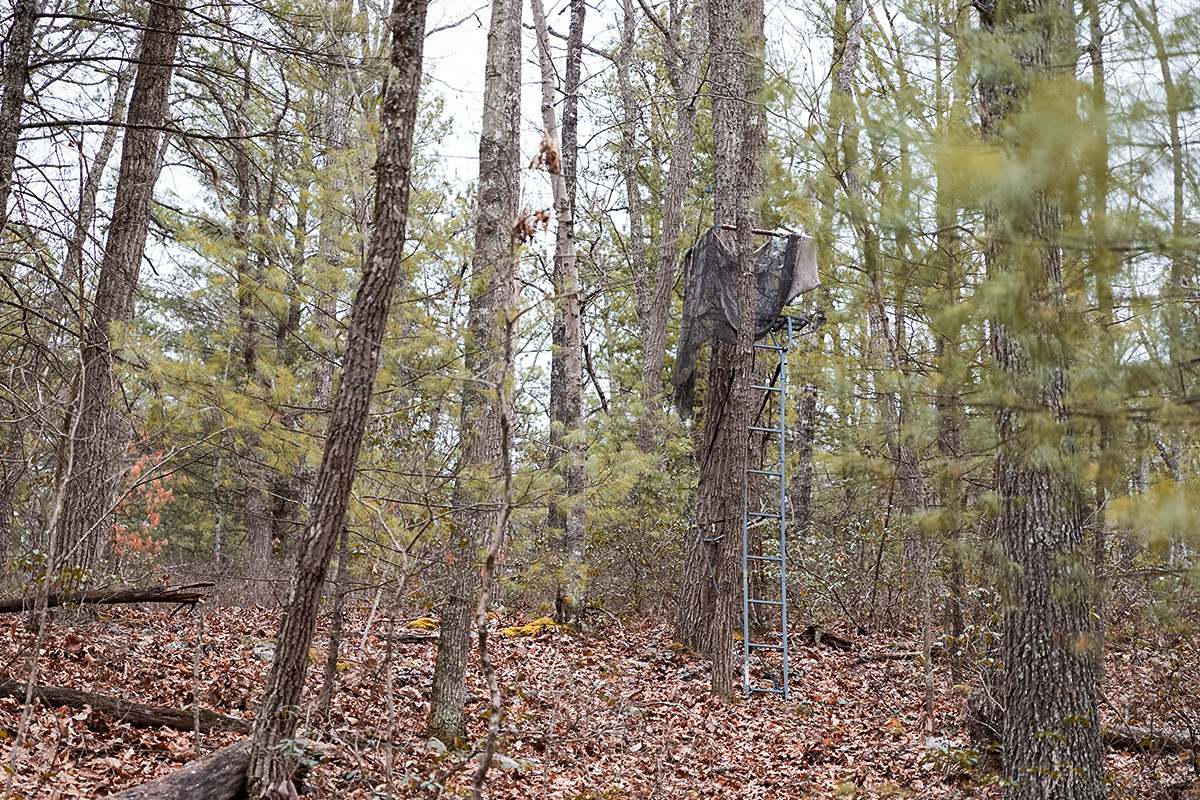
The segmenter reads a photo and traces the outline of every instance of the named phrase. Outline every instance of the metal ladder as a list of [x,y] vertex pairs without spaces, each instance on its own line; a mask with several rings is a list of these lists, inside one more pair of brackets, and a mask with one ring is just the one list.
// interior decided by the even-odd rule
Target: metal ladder
[[[747,434],[762,433],[765,441],[762,469],[746,468],[742,545],[742,580],[743,598],[742,621],[743,656],[742,663],[743,685],[748,698],[754,693],[780,694],[787,700],[789,691],[789,654],[786,545],[786,432],[787,354],[794,334],[808,323],[808,319],[783,316],[765,341],[754,344],[756,361],[760,354],[773,360],[775,378],[767,385],[752,385],[752,389],[764,393],[759,413],[752,421]],[[780,629],[764,635],[770,638],[757,641],[752,640],[752,609],[778,609]],[[765,484],[762,494],[763,506],[754,511],[749,508],[750,480],[753,475],[759,475]],[[750,554],[750,536],[763,526],[769,527],[774,535],[763,536],[762,554]],[[761,576],[762,597],[752,597],[752,573]],[[762,678],[752,675],[752,666],[761,667]],[[764,424],[765,419],[775,419],[775,425]]]

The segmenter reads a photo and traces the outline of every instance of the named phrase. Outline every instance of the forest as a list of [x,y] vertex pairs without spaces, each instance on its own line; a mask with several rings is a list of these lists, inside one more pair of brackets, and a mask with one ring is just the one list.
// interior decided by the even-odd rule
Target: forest
[[1200,445],[1200,216],[1200,7],[1148,0],[390,0],[8,0],[0,11],[0,565],[0,774],[4,798],[630,798],[986,797],[1006,800],[1200,797]]

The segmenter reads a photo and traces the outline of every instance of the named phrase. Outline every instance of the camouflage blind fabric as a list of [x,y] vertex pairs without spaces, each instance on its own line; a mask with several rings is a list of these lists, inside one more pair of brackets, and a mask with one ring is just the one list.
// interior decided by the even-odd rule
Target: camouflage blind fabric
[[[684,299],[681,329],[672,380],[677,408],[683,416],[691,416],[695,367],[699,349],[714,337],[732,343],[737,338],[737,279],[738,265],[735,253],[733,232],[715,226],[706,231],[685,255],[683,265]],[[763,337],[774,327],[783,309],[795,298],[819,286],[814,239],[804,236],[791,234],[772,237],[755,252],[756,296],[755,339]]]

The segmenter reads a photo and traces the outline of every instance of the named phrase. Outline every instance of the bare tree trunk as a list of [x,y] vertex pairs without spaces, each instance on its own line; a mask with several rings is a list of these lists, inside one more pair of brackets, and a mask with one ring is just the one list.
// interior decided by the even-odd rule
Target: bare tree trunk
[[[708,0],[697,0],[692,9],[690,34],[675,89],[676,123],[671,150],[671,158],[663,200],[661,233],[657,251],[653,290],[643,344],[642,397],[646,415],[639,428],[639,450],[649,452],[658,444],[653,422],[661,405],[662,377],[666,346],[667,326],[678,261],[678,244],[683,222],[683,199],[691,179],[696,117],[702,64],[708,41]],[[681,47],[682,43],[678,40],[665,42],[668,53]]]
[[319,355],[312,374],[314,408],[327,408],[332,396],[334,357],[331,347],[335,334],[336,307],[343,265],[343,257],[340,243],[344,229],[342,208],[339,204],[348,182],[341,162],[349,145],[350,104],[348,38],[343,27],[346,15],[352,13],[352,4],[344,0],[332,4],[332,48],[334,56],[326,78],[329,88],[325,95],[323,169],[329,173],[320,212],[317,255],[317,264],[321,277],[318,297],[312,310],[313,325],[319,335]]
[[390,60],[381,103],[381,137],[376,164],[376,193],[371,240],[360,284],[352,306],[342,373],[330,418],[324,453],[317,477],[310,520],[298,553],[290,593],[280,622],[275,656],[266,678],[262,705],[255,721],[250,764],[247,772],[248,796],[254,800],[275,795],[286,788],[295,767],[276,747],[280,742],[293,737],[301,715],[297,712],[308,666],[308,657],[331,554],[344,526],[391,304],[401,282],[402,257],[407,225],[413,139],[421,78],[426,10],[426,0],[395,0],[388,21],[391,32]]
[[[1093,244],[1091,268],[1095,276],[1102,361],[1114,369],[1118,361],[1116,341],[1112,333],[1115,324],[1113,280],[1121,266],[1117,254],[1108,246],[1109,144],[1106,69],[1103,53],[1105,34],[1099,0],[1084,0],[1089,22],[1089,41],[1087,49],[1092,71],[1090,123],[1096,144],[1092,149],[1093,156],[1089,168],[1091,188],[1092,234]],[[1106,632],[1105,605],[1110,582],[1106,561],[1108,538],[1107,504],[1109,496],[1117,487],[1119,477],[1127,468],[1119,443],[1123,396],[1115,378],[1102,390],[1099,419],[1100,433],[1092,524],[1093,542],[1093,580],[1097,582],[1094,614],[1098,647],[1102,648]],[[1104,686],[1104,658],[1096,658],[1097,686]]]
[[[83,285],[82,267],[84,247],[96,213],[96,200],[108,162],[115,147],[120,127],[125,118],[129,87],[136,73],[131,63],[119,71],[113,98],[113,104],[109,117],[109,125],[105,131],[98,151],[86,178],[85,184],[82,188],[74,234],[68,246],[61,282],[63,288],[73,285]],[[135,51],[133,63],[140,61],[140,49]]]
[[[110,326],[129,322],[132,316],[135,293],[149,227],[154,185],[158,175],[161,129],[168,114],[168,95],[185,8],[184,0],[153,0],[140,50],[142,56],[132,94],[114,205],[96,292],[83,332],[78,375],[78,422],[75,445],[75,469],[66,488],[59,544],[77,567],[94,568],[108,553],[108,531],[104,523],[112,495],[114,458],[116,454],[118,417],[111,405],[116,389],[112,366],[114,350],[110,337]],[[74,427],[69,421],[66,430]]]
[[[551,504],[551,523],[561,520],[565,527],[562,538],[565,561],[559,583],[557,608],[560,621],[577,627],[583,623],[586,591],[586,506],[585,502],[587,450],[582,411],[582,358],[580,285],[574,233],[574,191],[568,188],[566,163],[571,163],[570,173],[574,175],[577,114],[564,115],[562,157],[563,169],[550,174],[557,221],[554,273],[562,279],[556,286],[556,323],[561,315],[563,344],[554,354],[560,359],[562,371],[561,398],[552,403],[560,418],[551,420],[552,434],[559,433],[559,447],[554,447],[555,435],[551,437],[551,456],[565,474],[565,497]],[[558,141],[558,128],[553,107],[555,85],[548,30],[540,0],[532,0],[532,7],[539,48],[542,83],[542,117],[545,136]],[[568,47],[567,77],[575,77],[575,86],[568,85],[564,90],[568,98],[578,92],[584,8],[583,0],[573,0]],[[579,40],[574,48],[572,36]]]
[[503,471],[499,409],[491,400],[492,389],[507,370],[500,333],[514,296],[513,240],[510,228],[516,215],[519,190],[519,143],[521,0],[493,0],[485,73],[484,112],[480,141],[479,207],[475,229],[475,253],[472,261],[471,290],[465,360],[468,375],[463,384],[460,430],[463,446],[453,493],[456,524],[449,556],[452,561],[449,593],[443,607],[427,729],[429,735],[449,744],[462,739],[465,731],[462,715],[466,697],[465,666],[470,639],[471,601],[475,596],[478,549],[494,526],[498,507],[498,480]]
[[[342,162],[349,147],[350,105],[350,45],[346,27],[353,12],[353,3],[339,0],[330,6],[329,32],[333,57],[327,69],[324,120],[323,168],[327,174],[318,225],[317,267],[322,277],[318,298],[313,304],[312,321],[319,337],[320,348],[312,374],[313,408],[327,409],[332,399],[334,355],[330,348],[335,338],[334,327],[338,289],[343,268],[343,256],[340,244],[343,233],[342,210],[339,202],[347,186],[345,168]],[[343,528],[338,545],[338,564],[333,587],[335,598],[322,687],[317,704],[318,716],[328,720],[332,703],[337,691],[337,665],[340,654],[349,576],[349,545],[350,531],[348,526]],[[297,469],[298,503],[304,507],[310,506],[315,476],[310,468]]]
[[[1158,62],[1167,119],[1172,180],[1170,270],[1167,285],[1164,289],[1164,310],[1169,370],[1165,381],[1169,397],[1183,398],[1189,395],[1188,375],[1195,361],[1195,346],[1188,347],[1189,336],[1194,342],[1195,332],[1185,332],[1191,280],[1188,258],[1181,243],[1188,234],[1185,198],[1185,157],[1182,129],[1183,99],[1171,67],[1171,51],[1163,36],[1156,3],[1151,2],[1148,11],[1133,0],[1128,5],[1154,44],[1154,57]],[[1179,466],[1183,451],[1185,433],[1174,423],[1169,423],[1165,432],[1166,445],[1160,441],[1155,444],[1175,482],[1180,484],[1182,476]],[[1186,558],[1188,547],[1186,542],[1175,536],[1169,547],[1170,566],[1190,565],[1190,559]]]
[[[1071,345],[1063,339],[1074,329],[1065,300],[1063,275],[1061,175],[1052,180],[1032,175],[1020,195],[1008,187],[994,195],[988,207],[989,226],[1028,238],[1016,242],[993,234],[986,255],[990,275],[1015,277],[1030,293],[1019,318],[999,309],[993,316],[991,348],[1004,396],[1020,397],[1025,408],[1003,403],[997,410],[997,493],[1001,504],[996,526],[1011,565],[1000,654],[1004,667],[1002,746],[1005,800],[1031,800],[1048,797],[1082,800],[1105,797],[1104,764],[1097,708],[1095,659],[1102,655],[1092,636],[1090,614],[1094,590],[1077,564],[1086,562],[1082,486],[1070,460],[1075,450],[1070,409],[1067,405]],[[1070,161],[1052,148],[1062,145],[1006,139],[1008,123],[1024,110],[1038,82],[1073,81],[1076,52],[1073,9],[1054,0],[1031,0],[1011,5],[978,5],[982,31],[1012,49],[1011,56],[979,81],[984,140],[1012,157],[1045,159],[1046,163]],[[1047,448],[1064,456],[1062,461],[1048,460],[1034,454]]]
[[[501,374],[496,385],[496,409],[500,431],[501,487],[499,505],[481,573],[481,585],[474,618],[480,664],[489,689],[490,702],[487,733],[484,749],[473,777],[473,800],[481,800],[487,774],[494,756],[502,715],[502,699],[496,673],[488,650],[487,610],[512,505],[513,485],[511,454],[512,427],[511,422],[512,402],[508,394],[508,372],[513,366],[512,345],[516,319],[512,313],[506,313],[504,323],[504,349]],[[538,1],[534,0],[535,15],[541,17]]]
[[618,160],[626,191],[629,236],[628,253],[633,282],[635,304],[641,337],[648,334],[651,296],[648,275],[641,192],[637,174],[638,154],[637,150],[638,120],[640,113],[630,79],[630,73],[636,41],[636,22],[638,14],[635,10],[633,0],[623,0],[622,36],[616,61],[618,88],[622,111],[621,128],[621,142]]
[[[243,391],[253,397],[260,393],[259,351],[262,343],[261,314],[257,301],[262,275],[256,259],[252,257],[251,231],[255,194],[252,178],[252,162],[240,137],[247,132],[249,125],[246,114],[252,86],[251,71],[252,52],[244,54],[235,51],[231,56],[241,75],[241,93],[235,106],[227,111],[227,129],[231,139],[230,158],[237,200],[233,216],[232,235],[237,248],[235,263],[236,279],[236,296],[240,334]],[[242,517],[247,539],[248,551],[247,577],[250,581],[250,593],[256,602],[265,601],[269,595],[266,584],[272,551],[272,523],[269,470],[264,462],[258,426],[246,427],[237,461],[242,483]]]
[[[963,489],[961,431],[965,417],[960,400],[965,374],[965,364],[961,350],[963,321],[951,311],[960,303],[963,284],[962,243],[958,228],[959,208],[952,191],[953,171],[943,156],[934,159],[935,192],[934,211],[936,223],[935,254],[943,282],[936,296],[932,327],[937,337],[935,371],[941,378],[935,390],[934,404],[937,412],[937,435],[934,447],[938,467],[932,474],[931,487],[945,510],[947,522],[942,531],[948,546],[949,563],[943,624],[952,685],[963,684],[962,653],[964,626],[963,604],[965,579],[962,553],[963,515],[966,499]],[[938,127],[950,136],[959,135],[965,128],[968,114],[964,86],[969,79],[958,43],[958,13],[952,2],[937,5],[939,25],[934,44],[937,87],[936,112],[939,116]],[[952,48],[952,67],[947,70],[945,52],[948,45]]]
[[802,537],[808,534],[812,516],[812,492],[814,472],[812,459],[816,432],[818,388],[815,384],[808,383],[801,386],[799,403],[796,416],[796,428],[792,446],[797,452],[797,470],[788,494],[788,504],[791,515],[791,528]]
[[729,423],[723,417],[728,406],[731,387],[730,359],[732,347],[719,339],[713,339],[706,403],[708,409],[698,453],[700,472],[695,510],[696,529],[689,533],[684,564],[680,576],[680,594],[675,623],[675,639],[704,656],[712,652],[712,635],[717,595],[719,591],[716,573],[721,540],[725,530],[723,495],[720,491],[721,480],[732,471],[728,463],[732,451],[725,435],[725,428]]
[[[27,456],[25,448],[25,428],[17,404],[6,401],[0,407],[6,415],[6,421],[0,425],[0,561],[6,561],[13,543],[13,524],[15,519],[17,491],[26,472]],[[14,369],[10,366],[8,386],[13,386],[11,379]]]
[[739,589],[744,528],[749,425],[752,415],[750,386],[753,378],[756,300],[753,234],[756,218],[752,204],[760,184],[758,160],[765,144],[765,115],[758,103],[763,84],[763,8],[760,0],[715,0],[710,7],[710,32],[713,85],[714,187],[716,224],[732,221],[736,227],[738,322],[737,340],[729,356],[729,393],[717,432],[718,446],[725,450],[724,473],[716,476],[718,483],[701,483],[697,493],[714,495],[721,514],[717,527],[716,599],[711,638],[712,692],[724,700],[732,695],[734,680],[733,630],[741,606]]
[[[3,104],[0,108],[0,240],[4,235],[9,217],[7,209],[14,177],[15,160],[20,133],[20,124],[29,72],[29,61],[38,14],[38,0],[17,0],[14,6],[11,26],[7,40],[4,70]],[[3,267],[6,274],[9,268]]]

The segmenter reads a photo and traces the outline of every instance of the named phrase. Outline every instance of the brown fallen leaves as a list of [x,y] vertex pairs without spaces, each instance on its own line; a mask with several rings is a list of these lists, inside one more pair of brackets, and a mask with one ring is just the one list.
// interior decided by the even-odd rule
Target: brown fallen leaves
[[[793,650],[793,693],[789,700],[762,695],[725,704],[710,698],[706,662],[670,647],[669,629],[659,621],[635,620],[627,624],[607,623],[592,638],[563,633],[547,626],[532,636],[491,638],[505,708],[498,757],[489,775],[488,798],[656,798],[998,797],[994,787],[975,785],[955,763],[955,748],[964,744],[960,731],[962,698],[952,692],[943,664],[936,664],[938,691],[933,731],[943,755],[931,758],[920,717],[924,691],[920,663],[911,659],[856,663],[857,654],[804,645]],[[472,753],[432,746],[422,738],[435,642],[394,643],[392,669],[396,729],[389,732],[382,624],[364,632],[365,613],[348,621],[340,685],[329,723],[309,719],[305,725],[310,760],[319,761],[306,779],[310,797],[367,798],[388,789],[397,797],[469,797]],[[39,682],[123,696],[139,702],[176,708],[191,708],[197,625],[194,615],[170,617],[158,609],[127,609],[92,623],[53,625],[41,656]],[[139,729],[85,709],[37,708],[13,787],[25,797],[97,797],[159,776],[196,756],[194,733]],[[201,706],[233,716],[252,716],[272,650],[276,613],[252,609],[207,609],[199,683]],[[1108,704],[1143,715],[1164,712],[1150,683],[1180,677],[1168,664],[1145,663],[1144,652],[1116,642],[1110,655]],[[1148,796],[1148,786],[1168,786],[1186,777],[1181,758],[1112,754],[1114,796]],[[14,618],[0,628],[0,677],[22,680],[32,638]],[[477,741],[486,733],[486,692],[476,663],[469,672],[468,730]],[[10,744],[19,723],[20,703],[0,700],[0,722]],[[234,733],[200,736],[205,754],[239,737]],[[515,615],[493,621],[499,629],[529,622]],[[311,670],[306,695],[315,698],[321,670]],[[870,646],[912,650],[912,642],[875,642]]]

